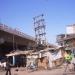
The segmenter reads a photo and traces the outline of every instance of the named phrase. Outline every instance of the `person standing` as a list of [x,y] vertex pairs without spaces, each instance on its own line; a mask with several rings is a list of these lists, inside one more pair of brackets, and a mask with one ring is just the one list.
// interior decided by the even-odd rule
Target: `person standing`
[[73,65],[73,69],[75,72],[75,54],[71,62]]
[[66,72],[68,68],[70,71],[70,67],[72,58],[72,56],[70,52],[68,53],[66,53],[64,57],[65,63],[66,63],[64,71],[64,74],[62,75],[66,75]]
[[6,62],[6,75],[11,75],[11,66],[8,60]]

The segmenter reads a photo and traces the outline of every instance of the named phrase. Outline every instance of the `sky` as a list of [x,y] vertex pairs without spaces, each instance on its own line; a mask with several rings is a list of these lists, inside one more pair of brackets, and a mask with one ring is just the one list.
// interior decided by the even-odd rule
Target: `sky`
[[67,25],[71,25],[75,23],[75,0],[0,0],[0,22],[9,26],[10,27],[18,29],[18,30],[23,32],[34,37],[35,37],[34,26],[34,24],[33,17],[37,16],[43,13],[44,15],[45,22],[46,28],[46,37],[48,42],[54,44],[56,44],[56,36],[60,34],[62,34],[66,32],[66,27]]

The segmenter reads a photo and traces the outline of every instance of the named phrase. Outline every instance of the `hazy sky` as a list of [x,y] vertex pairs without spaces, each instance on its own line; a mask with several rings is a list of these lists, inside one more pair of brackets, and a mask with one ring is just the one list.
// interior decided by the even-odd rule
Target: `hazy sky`
[[0,0],[0,22],[9,26],[13,28],[16,28],[21,31],[32,36],[34,36],[34,30],[33,21],[33,17],[43,13],[44,14],[44,18],[46,23],[46,32],[47,40],[51,43],[55,43],[56,41],[56,35],[63,33],[65,33],[66,29],[66,26],[69,25],[74,24],[75,22],[75,0]]

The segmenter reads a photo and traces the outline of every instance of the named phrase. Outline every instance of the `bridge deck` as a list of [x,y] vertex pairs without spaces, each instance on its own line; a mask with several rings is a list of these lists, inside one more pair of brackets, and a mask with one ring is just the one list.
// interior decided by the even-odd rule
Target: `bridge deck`
[[0,51],[1,53],[6,52],[4,53],[8,52],[7,53],[12,50],[17,48],[20,49],[24,49],[28,48],[28,46],[32,47],[34,45],[35,41],[35,39],[31,36],[28,35],[16,30],[9,27],[5,25],[1,24],[0,25]]

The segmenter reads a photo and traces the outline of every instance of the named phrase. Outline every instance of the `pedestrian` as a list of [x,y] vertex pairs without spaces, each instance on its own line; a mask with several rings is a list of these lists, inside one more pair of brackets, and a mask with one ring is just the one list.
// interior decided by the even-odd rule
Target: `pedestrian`
[[6,75],[11,75],[11,66],[8,60],[6,62]]
[[73,65],[73,69],[75,72],[75,54],[74,57],[73,57],[71,62]]
[[68,53],[66,53],[64,57],[66,63],[64,71],[64,74],[62,75],[66,75],[66,73],[67,69],[71,70],[69,66],[70,66],[72,58],[72,56],[70,52]]

